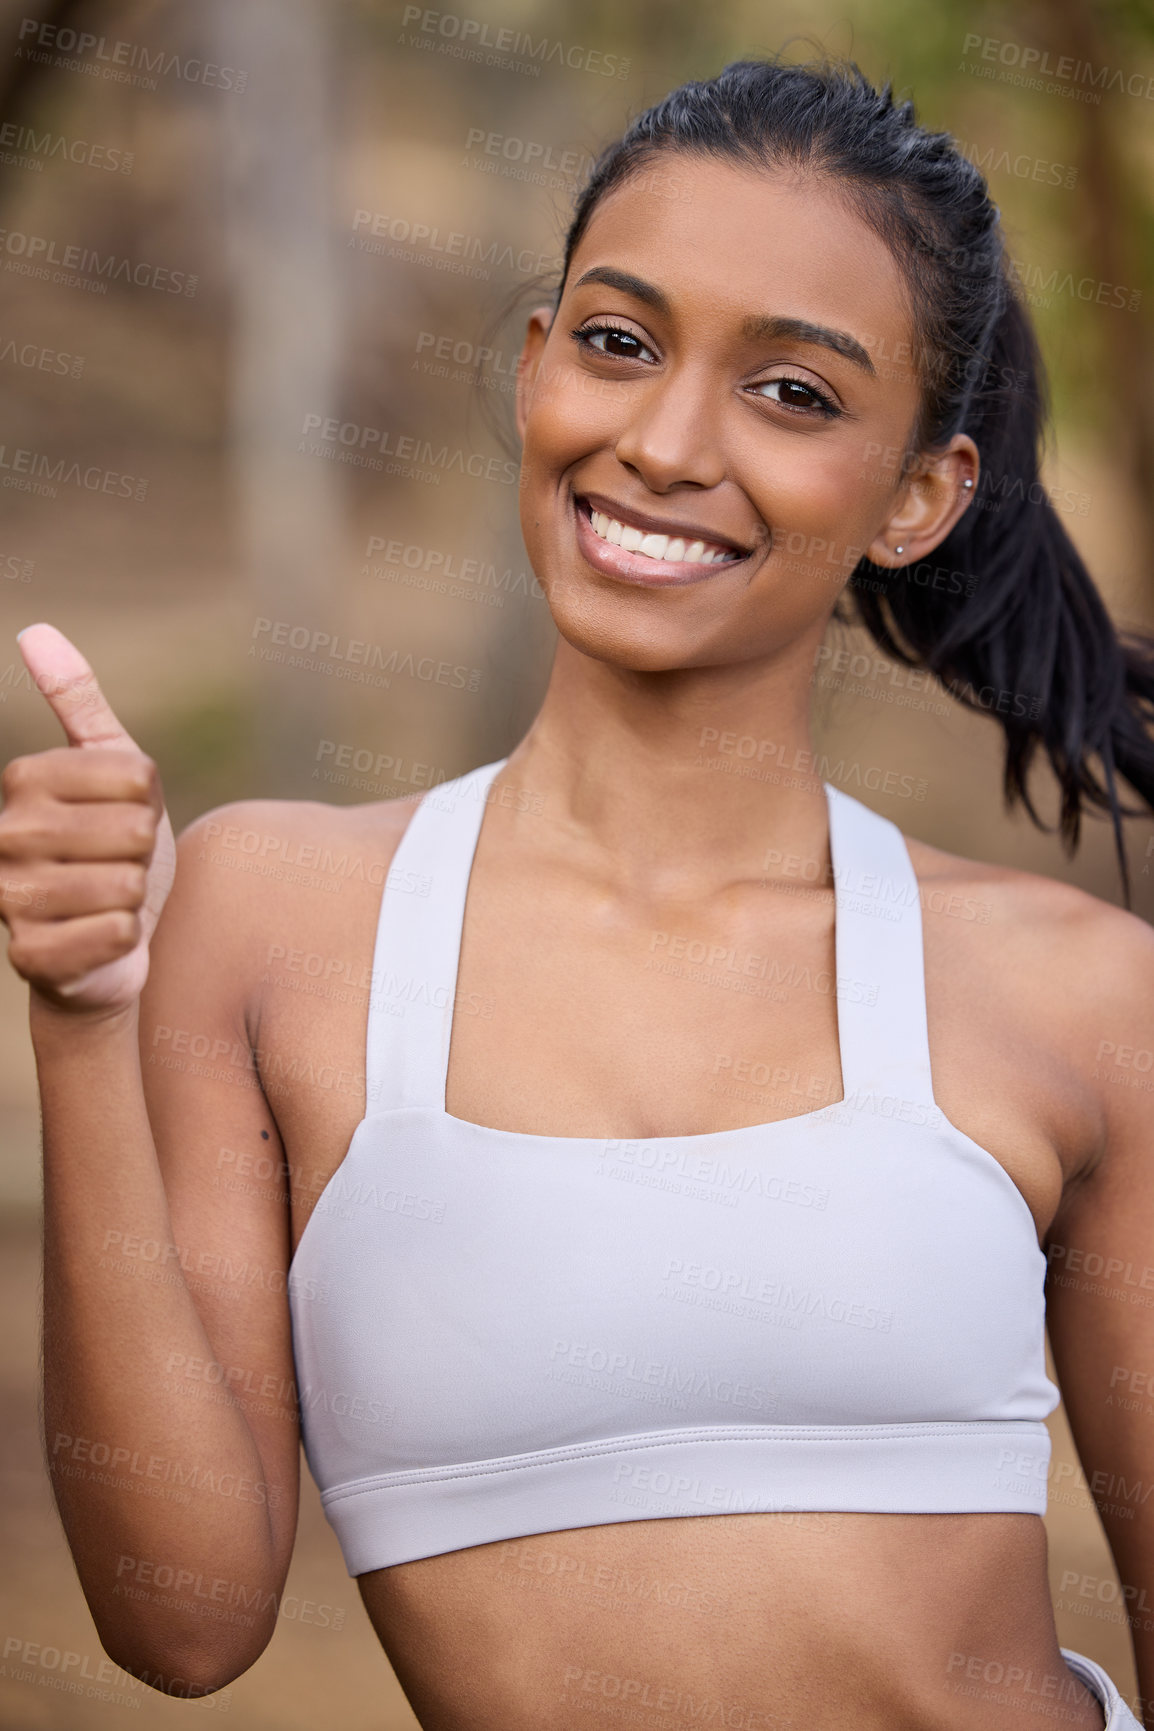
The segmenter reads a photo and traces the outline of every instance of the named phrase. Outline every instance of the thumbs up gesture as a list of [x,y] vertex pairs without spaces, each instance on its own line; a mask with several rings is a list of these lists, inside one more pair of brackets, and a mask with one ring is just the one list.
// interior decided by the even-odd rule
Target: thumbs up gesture
[[140,749],[110,708],[88,663],[73,644],[53,626],[39,622],[20,633],[19,649],[36,685],[64,727],[67,745],[11,760],[0,775],[0,916],[10,930],[8,960],[34,991],[56,1008],[76,1013],[115,1011],[136,1001],[148,975],[150,940],[175,877],[176,849],[155,763]]

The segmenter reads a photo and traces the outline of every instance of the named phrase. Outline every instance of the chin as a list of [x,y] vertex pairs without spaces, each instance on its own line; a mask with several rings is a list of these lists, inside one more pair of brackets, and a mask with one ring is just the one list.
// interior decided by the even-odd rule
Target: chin
[[623,598],[624,604],[602,594],[592,585],[566,594],[562,584],[552,593],[547,592],[551,613],[560,636],[573,648],[587,656],[625,670],[650,673],[666,672],[704,664],[712,659],[706,647],[680,623],[656,616],[656,611],[628,604],[632,597]]

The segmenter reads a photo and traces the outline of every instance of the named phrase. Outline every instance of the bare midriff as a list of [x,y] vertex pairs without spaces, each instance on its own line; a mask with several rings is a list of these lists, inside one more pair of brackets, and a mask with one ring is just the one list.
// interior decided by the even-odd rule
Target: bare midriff
[[1047,1583],[1045,1524],[1033,1514],[891,1514],[800,1511],[642,1520],[539,1534],[432,1557],[365,1574],[357,1580],[367,1611],[424,1731],[585,1731],[610,1724],[665,1731],[714,1726],[753,1731],[1013,1731],[1045,1721],[1076,1731],[1102,1731],[1104,1711],[1061,1658]]

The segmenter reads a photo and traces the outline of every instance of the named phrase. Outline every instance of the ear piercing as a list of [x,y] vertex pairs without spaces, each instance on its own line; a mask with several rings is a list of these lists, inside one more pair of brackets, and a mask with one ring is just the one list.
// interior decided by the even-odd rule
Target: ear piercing
[[[974,482],[971,477],[965,477],[962,482],[962,487],[968,490],[973,488]],[[904,545],[897,545],[894,549],[894,555],[899,556],[903,555],[905,551]]]

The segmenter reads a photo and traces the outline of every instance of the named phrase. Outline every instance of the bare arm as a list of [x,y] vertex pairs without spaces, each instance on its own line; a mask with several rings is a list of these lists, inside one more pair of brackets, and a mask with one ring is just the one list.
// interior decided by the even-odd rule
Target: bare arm
[[[21,917],[7,904],[11,960],[32,986],[30,1014],[42,1098],[45,1176],[44,1407],[46,1453],[62,1522],[101,1641],[115,1662],[157,1687],[192,1694],[215,1691],[251,1665],[271,1638],[295,1532],[299,1449],[287,1302],[288,1214],[276,1189],[223,1197],[210,1183],[224,1145],[280,1146],[262,1093],[150,1065],[156,1026],[174,1021],[212,1039],[245,1046],[243,909],[198,862],[198,825],[178,845],[175,882],[157,923],[148,917],[145,871],[154,878],[164,816],[154,771],[99,699],[69,708],[64,687],[50,700],[68,730],[72,746],[8,766],[0,844],[6,877],[35,888]],[[277,1398],[254,1400],[254,1386]]]
[[1147,1086],[1154,1076],[1142,1067],[1154,1045],[1154,933],[1135,918],[1111,912],[1103,916],[1097,936],[1075,977],[1095,988],[1082,1025],[1087,1067],[1101,1094],[1103,1143],[1092,1169],[1069,1187],[1048,1234],[1047,1314],[1054,1361],[1077,1450],[1116,1564],[1130,1625],[1144,1724],[1154,1730],[1154,1094]]

